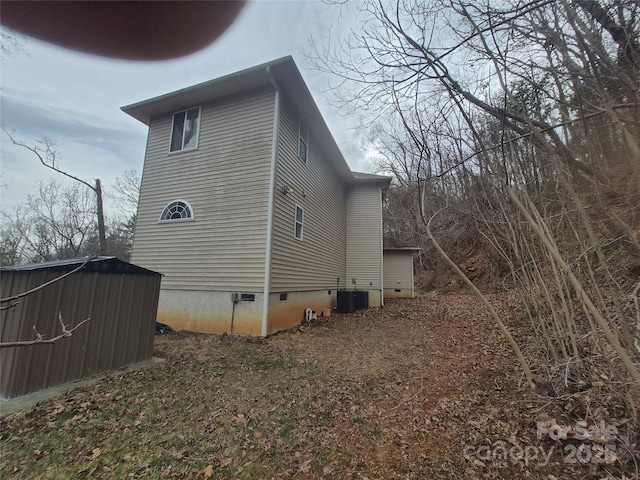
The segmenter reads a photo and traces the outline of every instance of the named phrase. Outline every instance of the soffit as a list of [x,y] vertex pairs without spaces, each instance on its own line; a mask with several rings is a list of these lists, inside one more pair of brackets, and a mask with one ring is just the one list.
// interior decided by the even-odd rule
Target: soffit
[[147,100],[123,107],[123,111],[148,126],[152,117],[173,112],[267,86],[273,86],[270,75],[276,83],[287,95],[306,122],[317,142],[346,183],[366,183],[378,181],[388,185],[389,177],[372,176],[356,177],[351,171],[322,116],[292,57],[288,56],[270,62]]

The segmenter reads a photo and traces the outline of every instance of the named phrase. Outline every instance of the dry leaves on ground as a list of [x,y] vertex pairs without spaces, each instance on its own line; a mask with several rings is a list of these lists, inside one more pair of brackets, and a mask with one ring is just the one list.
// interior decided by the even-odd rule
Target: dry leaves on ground
[[[566,405],[604,398],[586,390],[570,398],[549,398],[526,390],[513,355],[475,297],[462,293],[441,295],[431,294],[414,299],[390,301],[384,308],[338,315],[264,339],[180,333],[157,337],[156,354],[167,361],[153,369],[116,375],[92,387],[76,390],[0,421],[1,478],[80,478],[334,478],[338,479],[511,478],[637,478],[637,438],[612,414],[603,417],[610,405],[591,402],[588,427],[599,415],[617,429],[617,437],[603,440],[551,437],[555,427],[573,427],[577,419],[568,414]],[[519,303],[506,296],[492,298],[506,315]],[[509,320],[516,335],[521,329],[514,317]],[[547,430],[540,430],[537,422],[546,422]]]

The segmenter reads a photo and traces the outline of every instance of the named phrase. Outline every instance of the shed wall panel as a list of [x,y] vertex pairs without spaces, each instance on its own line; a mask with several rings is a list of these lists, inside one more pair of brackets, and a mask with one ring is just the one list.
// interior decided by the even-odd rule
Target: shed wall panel
[[[58,317],[59,312],[66,327],[71,328],[86,318],[91,320],[80,327],[69,337],[63,338],[54,343],[0,349],[0,397],[11,398],[46,388],[149,359],[152,355],[158,296],[161,276],[118,273],[79,272],[21,299],[21,303],[0,313],[0,342],[32,340],[34,336],[33,327],[46,339],[55,337],[61,333]],[[0,280],[2,299],[23,292],[60,276],[63,272],[48,270],[4,271]]]

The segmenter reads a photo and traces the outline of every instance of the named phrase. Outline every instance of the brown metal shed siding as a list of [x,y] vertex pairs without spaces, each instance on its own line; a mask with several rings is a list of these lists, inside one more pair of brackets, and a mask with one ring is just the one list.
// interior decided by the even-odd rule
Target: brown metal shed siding
[[[78,272],[27,297],[22,298],[17,306],[1,312],[0,323],[0,342],[34,339],[33,326],[48,339],[60,334],[57,312],[62,311],[63,322],[70,328],[86,318],[91,317],[90,321],[75,331],[71,337],[60,339],[54,344],[35,345],[26,347],[12,347],[0,349],[0,397],[11,398],[99,373],[119,368],[151,358],[159,289],[161,276],[157,274],[132,274],[97,272]],[[65,273],[53,270],[2,271],[1,296],[5,298],[38,286]]]
[[[346,271],[346,255],[345,184],[312,132],[309,128],[307,164],[298,159],[298,136],[299,114],[284,95],[281,103],[275,195],[271,292],[323,290],[336,289],[336,278],[340,277],[343,284]],[[303,240],[294,238],[294,222],[296,204],[304,209]],[[285,194],[281,191],[285,186],[293,189],[293,193]]]

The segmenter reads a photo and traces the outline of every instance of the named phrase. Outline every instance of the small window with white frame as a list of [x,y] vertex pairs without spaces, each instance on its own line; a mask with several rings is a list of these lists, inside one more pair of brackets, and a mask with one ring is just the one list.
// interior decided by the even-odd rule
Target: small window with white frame
[[308,129],[304,120],[300,115],[299,120],[299,136],[298,153],[298,157],[302,162],[307,163],[308,153]]
[[183,111],[177,112],[173,115],[173,120],[171,138],[170,152],[176,152],[198,148],[198,139],[200,120],[200,106]]
[[159,219],[160,222],[186,221],[190,220],[194,220],[194,211],[190,204],[184,200],[174,200],[164,208]]
[[302,207],[296,205],[295,210],[295,218],[294,237],[299,240],[303,240],[304,216],[304,211]]

